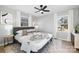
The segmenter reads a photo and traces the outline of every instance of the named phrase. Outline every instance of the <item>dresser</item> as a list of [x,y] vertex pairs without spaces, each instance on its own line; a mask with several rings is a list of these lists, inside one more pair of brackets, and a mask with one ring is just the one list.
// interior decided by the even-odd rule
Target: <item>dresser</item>
[[71,41],[74,47],[74,48],[79,49],[79,33],[72,33],[71,36]]

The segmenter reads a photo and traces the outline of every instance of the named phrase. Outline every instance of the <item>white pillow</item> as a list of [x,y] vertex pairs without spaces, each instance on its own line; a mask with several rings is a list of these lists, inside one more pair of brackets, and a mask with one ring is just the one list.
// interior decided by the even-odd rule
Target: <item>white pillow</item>
[[23,32],[24,31],[20,30],[15,33],[19,34],[22,34]]
[[34,35],[41,35],[43,34],[39,32],[35,32]]
[[27,30],[27,32],[34,32],[36,30],[34,29],[31,29]]

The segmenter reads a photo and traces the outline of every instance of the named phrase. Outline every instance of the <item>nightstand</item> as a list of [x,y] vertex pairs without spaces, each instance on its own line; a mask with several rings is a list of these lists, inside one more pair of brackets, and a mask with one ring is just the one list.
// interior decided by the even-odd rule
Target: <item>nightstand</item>
[[3,41],[4,46],[10,43],[13,43],[13,35],[1,35],[0,37],[2,37],[4,42]]

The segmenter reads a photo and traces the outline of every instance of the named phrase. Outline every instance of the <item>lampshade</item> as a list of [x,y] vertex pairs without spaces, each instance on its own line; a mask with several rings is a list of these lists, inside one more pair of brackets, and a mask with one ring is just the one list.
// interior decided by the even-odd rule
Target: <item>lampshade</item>
[[38,29],[38,25],[37,26],[36,24],[35,29]]

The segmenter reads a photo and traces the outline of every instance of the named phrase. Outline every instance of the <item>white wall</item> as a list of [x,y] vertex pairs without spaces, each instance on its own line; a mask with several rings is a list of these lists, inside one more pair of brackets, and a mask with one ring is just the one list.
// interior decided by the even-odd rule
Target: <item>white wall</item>
[[33,16],[31,15],[29,15],[28,20],[28,26],[31,27],[33,26]]
[[69,16],[69,27],[68,25],[69,28],[70,33],[71,32],[75,32],[75,28],[78,23],[79,25],[79,8],[74,8],[76,9],[72,9],[68,11],[69,13],[68,12]]
[[14,27],[20,27],[21,25],[21,12],[20,11],[16,11],[16,13],[14,21]]
[[[20,26],[20,11],[17,11],[3,6],[0,6],[0,11],[4,12],[4,11],[12,14],[13,18],[13,26],[15,27]],[[1,20],[1,16],[0,18]]]
[[57,14],[54,14],[54,38],[56,38],[57,30]]
[[74,22],[73,24],[74,17],[73,10],[74,9],[68,11],[68,30],[69,32],[73,32],[74,30],[73,26]]
[[43,16],[38,18],[35,20],[37,25],[39,26],[38,30],[41,31],[49,32],[50,33],[54,34],[54,16],[52,15],[46,15],[48,16]]
[[73,23],[73,27],[75,28],[78,23],[79,25],[79,8],[75,8],[74,10],[73,8],[73,17],[74,15],[73,20],[74,18]]

